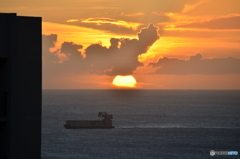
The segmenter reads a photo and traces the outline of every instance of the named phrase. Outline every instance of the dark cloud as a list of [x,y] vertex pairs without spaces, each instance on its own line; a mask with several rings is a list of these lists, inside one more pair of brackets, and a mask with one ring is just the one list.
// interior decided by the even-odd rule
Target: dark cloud
[[240,72],[240,59],[235,58],[231,57],[225,58],[205,59],[202,59],[202,55],[201,54],[197,54],[194,56],[190,56],[190,60],[182,60],[175,58],[171,59],[166,57],[159,59],[157,63],[150,63],[150,66],[157,67],[161,67],[154,73],[159,74],[239,74]]
[[57,64],[53,63],[45,64],[50,68],[58,69],[62,71],[66,71],[74,73],[87,72],[98,74],[104,74],[113,76],[116,75],[126,75],[133,74],[133,71],[139,66],[144,65],[138,61],[138,56],[147,52],[154,42],[159,39],[158,28],[151,24],[147,28],[143,28],[138,34],[138,38],[134,39],[122,38],[119,39],[115,38],[110,38],[110,47],[105,47],[100,44],[93,44],[89,46],[84,50],[85,57],[84,59],[80,50],[83,48],[82,45],[75,44],[71,42],[65,42],[62,44],[60,49],[54,52],[50,52],[49,48],[54,46],[54,42],[57,40],[57,36],[53,34],[48,36],[44,35],[43,36],[44,43],[46,43],[49,45],[44,45],[44,47],[49,47],[48,50],[44,48],[44,56],[46,53],[57,58],[63,56],[67,57],[62,62]]
[[58,61],[58,59],[55,53],[51,52],[50,53],[50,48],[56,47],[55,46],[56,41],[57,43],[57,34],[53,34],[49,35],[42,35],[42,45],[43,59],[43,63],[47,63],[51,62]]
[[81,49],[84,47],[81,45],[75,44],[72,42],[66,42],[62,43],[62,44],[60,52],[65,54],[68,55],[68,59],[78,61],[79,59],[79,63],[83,58],[80,50]]
[[[90,63],[92,70],[99,72],[101,72],[108,75],[127,75],[132,74],[135,69],[139,66],[143,66],[141,65],[143,64],[138,61],[138,56],[142,54],[147,52],[147,51],[154,42],[159,39],[158,30],[158,28],[153,26],[151,23],[147,28],[143,28],[139,34],[138,32],[138,39],[131,39],[123,38],[119,39],[113,38],[110,40],[111,44],[112,45],[108,48],[104,47],[99,44],[95,44],[88,47],[85,51],[86,57],[86,61]],[[110,70],[105,71],[107,70],[106,69],[112,69]]]
[[200,23],[193,23],[185,25],[179,25],[176,27],[180,27],[195,28],[199,28],[216,29],[240,29],[240,16],[235,16],[233,17],[227,17],[216,19],[210,20],[212,21],[207,21]]
[[113,66],[111,58],[113,56],[107,47],[105,47],[100,44],[93,44],[91,45],[85,49],[85,54],[86,56],[84,60],[89,69],[86,69],[92,73],[99,74],[104,74],[104,70],[109,69]]
[[[66,42],[62,43],[61,47],[57,49],[55,48],[55,44],[57,41],[57,36],[56,34],[52,34],[50,35],[42,35],[42,45],[43,65],[43,74],[47,76],[52,76],[52,75],[68,73],[79,74],[80,72],[79,68],[83,67],[83,57],[80,52],[79,49],[83,49],[81,45],[75,44],[72,42]],[[50,52],[50,48],[54,48],[54,50]]]
[[44,49],[48,49],[55,46],[55,42],[57,42],[57,34],[52,34],[50,35],[42,35],[42,45]]

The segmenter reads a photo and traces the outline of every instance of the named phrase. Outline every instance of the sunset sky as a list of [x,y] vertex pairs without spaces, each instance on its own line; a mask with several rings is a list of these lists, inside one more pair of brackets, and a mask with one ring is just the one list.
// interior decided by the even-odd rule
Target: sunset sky
[[35,16],[42,17],[43,51],[43,89],[112,89],[119,88],[111,84],[116,75],[133,75],[137,82],[135,89],[240,89],[240,0],[234,0],[121,0],[4,0],[0,0],[0,12],[7,13],[14,13],[25,16]]

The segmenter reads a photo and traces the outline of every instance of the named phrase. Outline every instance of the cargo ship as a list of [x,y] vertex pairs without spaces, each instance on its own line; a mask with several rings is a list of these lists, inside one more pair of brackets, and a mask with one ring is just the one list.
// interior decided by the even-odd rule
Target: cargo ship
[[114,128],[116,127],[112,126],[112,121],[113,117],[111,113],[111,115],[105,112],[99,112],[98,115],[98,117],[102,117],[105,119],[99,120],[66,120],[66,124],[64,124],[64,127],[67,129],[84,129],[91,128],[89,129],[96,128]]

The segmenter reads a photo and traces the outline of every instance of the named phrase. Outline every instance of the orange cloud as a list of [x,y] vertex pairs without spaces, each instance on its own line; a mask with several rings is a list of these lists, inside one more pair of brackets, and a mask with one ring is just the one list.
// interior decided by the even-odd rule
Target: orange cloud
[[67,22],[75,22],[80,20],[77,19],[71,19],[67,20]]
[[89,19],[85,19],[80,22],[87,23],[95,23],[99,25],[104,24],[109,24],[116,25],[122,27],[128,28],[133,30],[137,30],[140,25],[142,25],[141,23],[129,22],[124,21],[120,20],[113,19],[109,18],[87,18]]
[[[109,39],[112,37],[121,38],[123,35],[120,35],[113,33],[105,31],[103,31],[95,29],[88,28],[80,26],[63,24],[46,22],[42,22],[42,33],[46,35],[53,34],[53,33],[58,34],[58,41],[56,42],[56,46],[59,48],[62,42],[63,43],[65,41],[72,41],[78,44],[80,44],[86,47],[91,44],[101,41],[102,45],[107,46],[109,46]],[[128,38],[133,38],[136,36],[124,35],[127,39]]]
[[240,30],[240,29],[216,29],[200,28],[191,28],[183,27],[185,28],[179,27],[174,26],[176,25],[168,25],[164,27],[164,30],[167,31],[190,31],[205,32],[239,32]]
[[106,9],[123,9],[119,7],[105,7],[99,6],[101,7],[90,7],[87,9],[97,9],[101,10]]
[[191,28],[202,28],[206,29],[219,30],[219,29],[224,30],[239,30],[240,32],[240,16],[238,16],[234,17],[222,18],[214,19],[210,21],[200,22],[202,23],[197,22],[189,24],[182,25],[178,25],[178,27]]
[[130,14],[126,14],[123,12],[119,15],[124,16],[130,16],[128,17],[136,16],[140,16],[146,14],[141,12]]
[[[222,31],[223,29],[223,25],[229,25],[224,28],[226,31],[234,29],[235,30],[237,29],[236,24],[238,27],[238,20],[236,20],[234,19],[238,19],[240,16],[240,14],[232,14],[216,16],[193,16],[185,15],[177,13],[167,12],[151,12],[154,14],[161,16],[167,16],[171,19],[170,20],[169,22],[162,22],[157,24],[161,26],[165,29],[163,30],[179,30],[183,31],[188,30],[202,31],[206,31],[206,29],[209,31],[211,31],[211,29]],[[204,23],[206,23],[210,23],[212,25],[205,29],[204,30],[203,25],[209,25]],[[212,24],[213,23],[215,23],[214,21],[216,21],[216,23],[218,26],[213,27],[214,24]],[[236,27],[234,27],[230,25],[234,25]],[[222,21],[226,21],[226,23],[224,22]],[[220,24],[217,23],[221,23],[221,26]],[[236,21],[235,23],[234,20]]]
[[151,13],[162,16],[169,16],[170,17],[176,15],[176,13],[168,12],[161,12],[158,11],[154,12]]
[[210,0],[203,0],[199,2],[192,5],[186,4],[183,9],[182,12],[182,13],[186,13],[192,10],[193,10],[200,5],[205,3],[209,1]]

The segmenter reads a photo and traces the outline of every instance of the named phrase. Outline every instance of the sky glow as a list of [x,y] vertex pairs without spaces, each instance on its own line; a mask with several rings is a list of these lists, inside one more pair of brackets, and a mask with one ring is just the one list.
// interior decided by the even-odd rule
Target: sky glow
[[87,0],[51,1],[41,0],[31,1],[25,0],[19,1],[15,0],[1,1],[0,12],[13,12],[19,15],[30,16],[38,16],[42,17],[43,51],[43,89],[113,89],[112,81],[117,75],[121,76],[132,75],[135,77],[142,89],[240,89],[240,4],[240,0],[230,0],[226,1],[212,0],[184,0],[180,1],[172,0],[152,0],[146,1],[124,0]]

